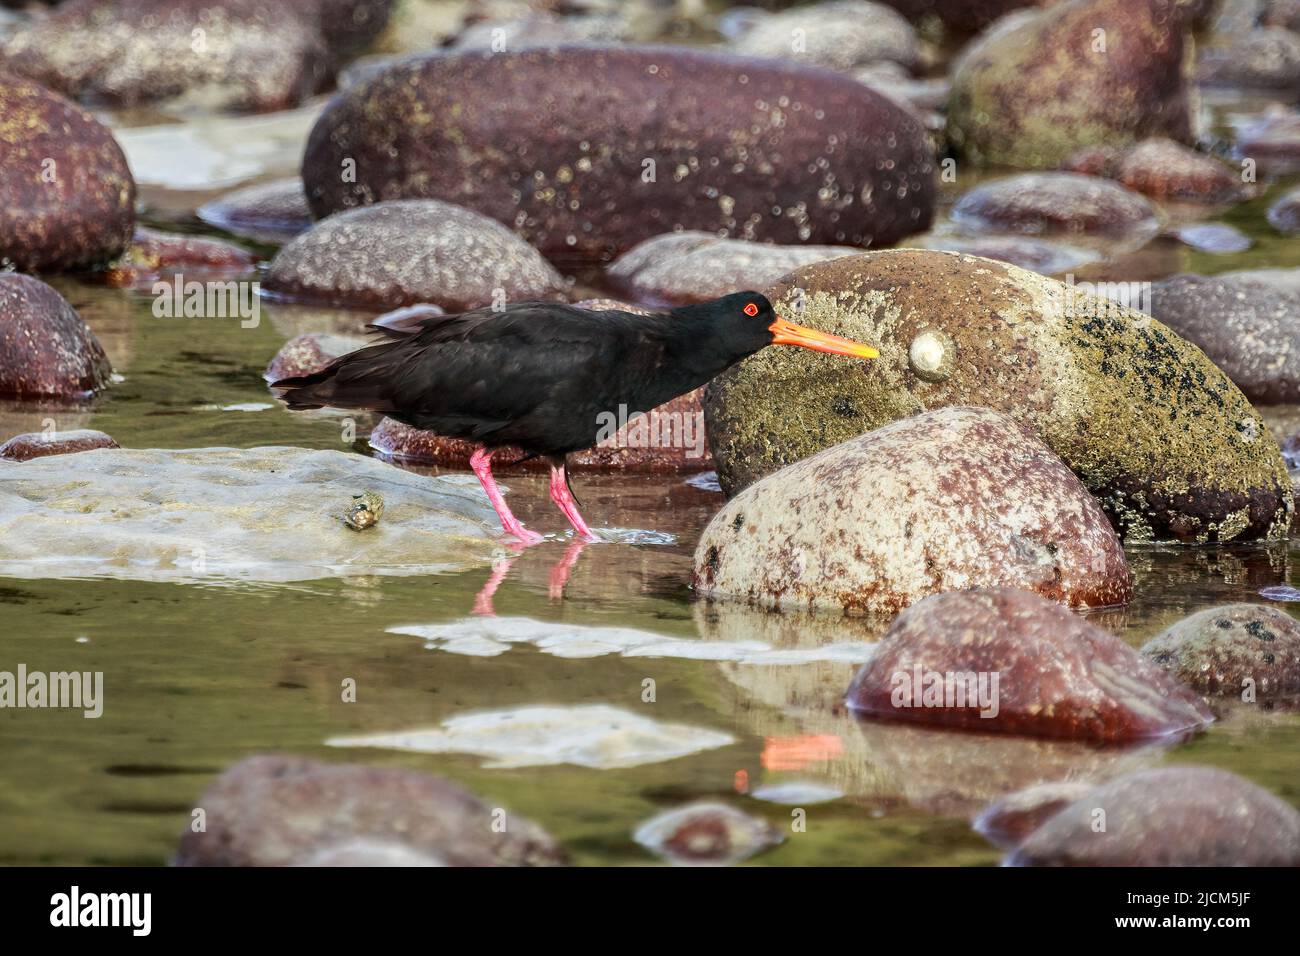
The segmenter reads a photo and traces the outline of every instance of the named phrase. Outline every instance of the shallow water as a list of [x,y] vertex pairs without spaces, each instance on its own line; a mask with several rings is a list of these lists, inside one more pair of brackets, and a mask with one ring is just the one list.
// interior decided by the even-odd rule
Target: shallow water
[[[540,641],[517,641],[490,657],[390,629],[447,624],[485,615],[644,631],[687,641],[761,642],[773,648],[804,649],[876,639],[881,627],[860,618],[786,616],[694,601],[686,583],[694,541],[723,499],[683,478],[578,475],[574,485],[592,526],[659,532],[668,543],[573,545],[536,475],[508,475],[512,504],[530,527],[554,533],[554,539],[491,567],[447,576],[366,578],[287,585],[195,586],[108,580],[0,579],[1,668],[104,671],[104,716],[86,721],[79,712],[8,710],[0,714],[0,864],[161,864],[169,859],[200,793],[220,770],[249,753],[280,751],[446,774],[491,802],[534,819],[562,841],[578,864],[634,864],[653,859],[631,836],[647,817],[697,798],[720,799],[775,822],[788,837],[754,864],[995,864],[1001,856],[967,821],[991,796],[1041,780],[1093,775],[1159,762],[1208,764],[1235,770],[1300,806],[1300,716],[1242,707],[1189,743],[1130,751],[856,723],[837,706],[855,666],[837,659],[790,663],[690,658],[689,647],[672,646],[671,656],[585,655]],[[289,414],[269,396],[261,372],[288,335],[358,324],[357,317],[265,305],[257,328],[243,328],[237,319],[159,319],[147,297],[64,278],[53,280],[95,329],[123,380],[90,410],[0,407],[2,433],[37,430],[51,417],[59,428],[94,427],[129,447],[293,445],[366,451],[364,439],[344,443],[341,413]],[[481,755],[328,747],[331,738],[433,727],[457,715],[536,704],[611,705],[658,722],[730,734],[735,743],[614,770],[561,764],[502,769]],[[1093,614],[1135,647],[1187,612],[1233,600],[1258,600],[1261,587],[1300,583],[1300,541],[1287,546],[1131,548],[1137,595],[1130,607]],[[1300,265],[1300,243],[1278,239],[1261,217],[1282,185],[1220,217],[1257,240],[1250,252],[1215,257],[1163,238],[1085,278],[1148,279],[1179,272]],[[154,224],[197,230],[184,213],[213,193],[145,188]],[[792,830],[792,806],[756,796],[777,785],[817,785],[786,798],[807,812],[806,831]],[[347,677],[357,681],[357,702],[343,703],[340,686]],[[655,701],[642,702],[645,680],[654,680]],[[952,195],[975,184],[964,175]],[[282,155],[264,171],[281,173]]]

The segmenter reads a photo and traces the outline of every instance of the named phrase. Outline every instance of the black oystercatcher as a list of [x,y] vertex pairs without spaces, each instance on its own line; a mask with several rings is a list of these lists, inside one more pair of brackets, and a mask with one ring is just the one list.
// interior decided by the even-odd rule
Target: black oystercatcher
[[542,538],[514,518],[490,472],[493,449],[518,445],[529,457],[544,456],[552,463],[550,495],[581,537],[596,539],[578,511],[564,468],[567,454],[596,444],[602,421],[620,408],[647,411],[701,386],[733,364],[771,344],[795,345],[839,355],[873,358],[879,353],[869,346],[787,322],[777,316],[767,298],[755,292],[742,292],[648,316],[615,310],[591,311],[551,302],[524,302],[497,310],[485,308],[459,314],[433,316],[398,328],[372,327],[388,340],[345,355],[318,372],[274,382],[292,410],[329,406],[374,410],[411,426],[480,443],[470,462],[507,532],[530,544]]

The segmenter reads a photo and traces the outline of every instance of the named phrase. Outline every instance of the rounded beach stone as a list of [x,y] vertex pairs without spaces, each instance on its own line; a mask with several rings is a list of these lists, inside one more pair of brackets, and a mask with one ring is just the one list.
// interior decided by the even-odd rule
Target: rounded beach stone
[[1242,603],[1206,609],[1177,622],[1142,647],[1142,652],[1180,681],[1207,695],[1240,697],[1248,692],[1257,698],[1300,695],[1300,622],[1277,607]]

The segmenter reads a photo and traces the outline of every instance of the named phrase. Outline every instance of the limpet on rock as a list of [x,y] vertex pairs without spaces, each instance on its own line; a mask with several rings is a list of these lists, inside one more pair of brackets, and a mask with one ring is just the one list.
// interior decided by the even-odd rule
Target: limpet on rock
[[384,509],[384,503],[382,498],[379,494],[372,491],[368,491],[353,496],[353,501],[344,517],[345,524],[354,530],[360,531],[370,527],[377,523],[382,516]]

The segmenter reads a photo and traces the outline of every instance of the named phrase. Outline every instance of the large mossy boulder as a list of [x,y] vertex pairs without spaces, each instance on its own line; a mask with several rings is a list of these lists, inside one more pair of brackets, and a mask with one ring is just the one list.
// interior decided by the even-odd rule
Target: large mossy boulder
[[768,348],[713,380],[705,394],[706,427],[722,486],[729,495],[792,462],[901,418],[948,405],[979,405],[1001,410],[1034,429],[1099,499],[1126,540],[1226,541],[1284,537],[1293,507],[1292,492],[1280,451],[1262,418],[1232,382],[1197,348],[1149,316],[1055,280],[989,259],[902,248],[816,263],[790,274],[766,292],[780,313],[804,324],[855,338],[880,348],[881,358],[863,362],[791,348]]
[[1022,168],[1054,168],[1082,147],[1097,145],[1124,147],[1148,136],[1161,135],[1186,144],[1192,139],[1188,57],[1191,47],[1184,36],[1189,13],[1179,0],[1070,0],[1035,16],[1020,16],[1012,23],[996,24],[959,59],[954,70],[947,129],[948,140],[957,152],[979,165],[1001,165]]

